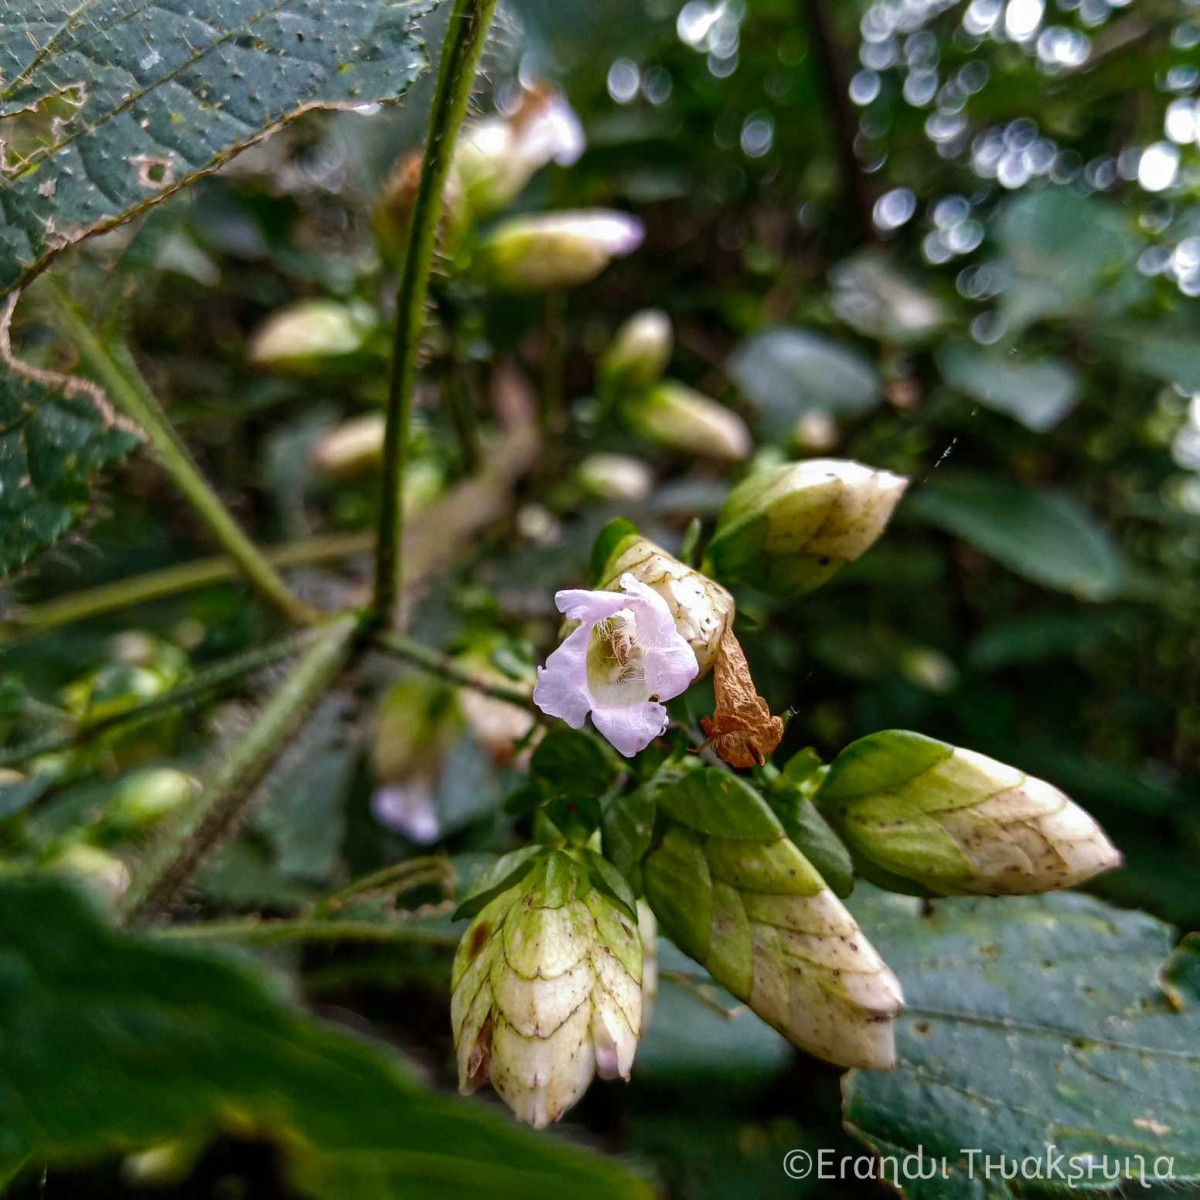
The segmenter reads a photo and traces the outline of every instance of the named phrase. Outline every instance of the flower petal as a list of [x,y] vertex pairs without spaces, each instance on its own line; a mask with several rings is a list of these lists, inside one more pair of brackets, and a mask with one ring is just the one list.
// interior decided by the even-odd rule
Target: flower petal
[[664,732],[668,723],[667,711],[662,704],[650,701],[624,707],[592,710],[592,718],[595,728],[625,757],[633,757]]
[[628,598],[619,592],[600,590],[567,589],[556,592],[555,597],[556,608],[569,620],[582,622],[587,626],[612,616],[628,605]]
[[673,639],[680,638],[672,612],[665,599],[653,588],[637,579],[631,572],[625,572],[620,578],[620,584],[626,593],[625,604],[634,609],[637,618],[639,641],[645,646],[670,644]]
[[581,728],[593,704],[587,685],[587,649],[593,626],[586,622],[569,635],[555,651],[550,654],[544,667],[538,667],[538,681],[533,694],[534,701],[544,713],[561,718],[573,728]]

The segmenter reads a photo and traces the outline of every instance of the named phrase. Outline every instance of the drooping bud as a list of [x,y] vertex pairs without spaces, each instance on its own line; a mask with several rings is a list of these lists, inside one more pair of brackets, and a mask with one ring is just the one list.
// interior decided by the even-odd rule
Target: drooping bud
[[895,1065],[894,1020],[904,1002],[899,983],[838,898],[786,834],[778,819],[754,789],[728,772],[701,767],[655,793],[660,817],[666,819],[663,836],[644,861],[643,876],[647,897],[665,932],[723,986],[797,1046],[839,1065],[888,1069]]
[[469,1094],[489,1081],[519,1119],[540,1129],[559,1118],[581,1098],[594,1077],[628,1079],[642,1028],[643,949],[637,925],[625,904],[595,886],[583,863],[557,849],[536,858],[516,884],[499,893],[482,908],[462,938],[452,968],[451,1016],[458,1058],[460,1090]]
[[455,152],[454,170],[470,207],[478,216],[487,216],[507,207],[524,189],[534,174],[552,161],[564,167],[576,163],[585,148],[585,137],[579,119],[561,94],[540,84],[525,89],[520,105],[510,118],[494,117],[466,124],[461,132]]
[[627,213],[601,209],[593,209],[514,217],[500,223],[481,246],[488,277],[500,289],[519,292],[555,290],[581,285],[597,277],[615,258],[627,256],[640,246],[644,235],[642,223]]
[[858,858],[874,868],[942,894],[1030,894],[1075,886],[1120,864],[1122,858],[1093,818],[1052,785],[980,754],[910,732],[890,730],[871,735],[849,745],[832,764],[817,793],[816,800]]
[[666,601],[677,630],[694,651],[701,678],[711,669],[719,650],[722,637],[732,625],[735,604],[729,592],[699,571],[689,567],[640,534],[628,523],[615,522],[601,535],[599,561],[594,564],[601,588],[609,588],[626,573],[653,589]]
[[748,428],[738,415],[720,403],[677,381],[667,379],[630,398],[623,408],[631,428],[642,437],[671,449],[722,462],[738,462],[748,458],[752,450],[752,441]]
[[673,338],[669,316],[660,310],[651,309],[636,313],[623,323],[600,361],[598,371],[601,390],[607,393],[642,390],[658,381],[665,370],[671,355]]
[[90,890],[107,901],[116,901],[127,891],[131,882],[131,874],[123,860],[105,850],[82,841],[74,841],[59,847],[44,864],[48,870],[63,872],[74,876]]
[[790,598],[800,596],[820,586],[850,562],[856,561],[879,538],[907,486],[906,478],[847,460],[816,459],[759,470],[733,489],[723,507],[706,554],[706,567],[728,584],[748,583],[768,592]]
[[364,350],[377,323],[373,310],[363,303],[347,304],[329,299],[308,299],[288,306],[275,312],[261,324],[250,339],[248,358],[256,367],[293,375],[309,375],[353,363]]
[[654,475],[650,467],[640,459],[618,454],[598,453],[587,456],[579,465],[576,475],[577,482],[589,495],[599,499],[638,502],[644,501],[652,493],[654,485]]
[[[413,211],[421,175],[423,156],[420,151],[412,151],[401,159],[385,186],[373,214],[373,225],[383,256],[394,266],[399,267],[407,248]],[[447,256],[452,256],[466,224],[467,214],[462,183],[452,170],[445,186],[439,234],[441,252]]]

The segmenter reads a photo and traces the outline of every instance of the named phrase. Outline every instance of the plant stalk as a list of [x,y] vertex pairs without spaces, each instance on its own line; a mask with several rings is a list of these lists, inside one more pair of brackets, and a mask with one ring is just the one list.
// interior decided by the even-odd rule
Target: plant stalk
[[162,466],[219,543],[256,590],[295,624],[309,623],[317,614],[288,588],[281,576],[239,525],[198,468],[185,445],[125,349],[108,345],[92,328],[84,315],[58,282],[51,281],[57,315],[82,358],[106,390],[112,403],[144,431]]
[[528,710],[540,719],[545,718],[528,692],[486,679],[463,667],[449,656],[411,640],[394,632],[384,631],[375,635],[374,644],[379,648],[432,674],[459,685]]
[[382,489],[376,548],[375,620],[390,626],[401,587],[400,549],[403,535],[402,493],[408,454],[408,438],[418,353],[444,196],[458,133],[466,114],[478,64],[498,0],[455,0],[443,49],[409,235],[397,292],[397,310],[387,405],[383,456]]
[[392,944],[412,944],[446,947],[458,945],[458,932],[403,923],[379,924],[361,921],[300,918],[271,920],[246,920],[169,926],[155,931],[157,936],[175,941],[218,940],[261,946],[271,946],[294,942],[340,942],[344,941]]
[[121,906],[126,921],[146,920],[169,906],[191,879],[203,860],[235,827],[268,770],[329,689],[350,656],[363,620],[358,614],[339,617],[323,629],[246,733],[232,746],[200,798],[147,853]]

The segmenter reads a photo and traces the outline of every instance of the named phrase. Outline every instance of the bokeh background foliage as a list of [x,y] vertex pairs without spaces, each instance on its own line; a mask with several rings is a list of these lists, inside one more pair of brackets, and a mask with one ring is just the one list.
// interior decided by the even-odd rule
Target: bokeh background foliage
[[[487,54],[480,109],[511,111],[522,79],[557,82],[580,114],[589,144],[578,164],[538,174],[517,209],[613,205],[647,222],[644,248],[555,306],[435,281],[440,306],[463,312],[452,347],[433,323],[414,438],[409,624],[421,642],[468,651],[505,681],[521,681],[555,638],[554,589],[586,580],[591,538],[617,511],[675,548],[693,516],[710,522],[740,471],[634,434],[599,394],[594,364],[621,320],[640,307],[665,308],[676,327],[670,373],[741,414],[764,461],[830,452],[910,475],[913,485],[887,538],[867,557],[798,605],[740,594],[740,629],[762,693],[791,719],[781,755],[813,744],[827,758],[856,735],[910,727],[1013,763],[1064,788],[1100,818],[1127,860],[1086,898],[918,903],[859,888],[851,902],[908,992],[895,1075],[838,1073],[795,1053],[663,943],[663,991],[630,1088],[595,1087],[559,1136],[531,1138],[485,1107],[448,1097],[450,897],[528,829],[528,789],[557,776],[550,745],[530,781],[461,714],[459,692],[372,655],[327,698],[267,779],[245,828],[200,874],[190,902],[258,948],[218,951],[213,937],[119,934],[78,884],[118,888],[156,822],[249,724],[293,650],[271,613],[219,563],[195,563],[213,545],[133,434],[44,373],[81,369],[62,327],[62,292],[104,338],[133,348],[138,369],[241,524],[281,551],[290,584],[311,604],[334,607],[362,596],[378,475],[322,471],[311,453],[343,420],[378,413],[385,390],[389,280],[371,214],[399,155],[420,142],[430,97],[420,36],[438,45],[446,15],[428,5],[291,1],[269,15],[239,0],[207,0],[181,12],[117,3],[99,15],[49,0],[0,11],[1,281],[29,285],[13,317],[12,342],[37,371],[6,366],[0,381],[0,563],[5,579],[0,704],[3,848],[0,1155],[17,1195],[282,1196],[547,1195],[791,1196],[823,1186],[782,1176],[785,1150],[983,1146],[1019,1156],[1051,1140],[1093,1153],[1174,1153],[1180,1180],[1200,1178],[1195,946],[1177,935],[1200,927],[1196,793],[1200,724],[1197,560],[1200,556],[1200,208],[1200,10],[1186,0],[727,0],[516,0],[502,11]],[[531,447],[520,432],[473,465],[439,395],[459,385],[486,422],[522,391],[497,365],[516,363],[570,412],[553,448]],[[339,338],[281,370],[252,364],[252,333],[270,313],[308,297],[340,305]],[[272,942],[244,918],[294,916],[352,880],[395,864],[400,872],[339,910],[358,940]],[[595,453],[635,453],[654,473],[650,491],[617,496],[576,469]],[[71,608],[73,594],[175,569],[177,583],[134,607]],[[171,702],[129,725],[121,712],[170,692]],[[68,866],[75,884],[24,875]],[[979,1194],[959,1175],[938,1191]]]

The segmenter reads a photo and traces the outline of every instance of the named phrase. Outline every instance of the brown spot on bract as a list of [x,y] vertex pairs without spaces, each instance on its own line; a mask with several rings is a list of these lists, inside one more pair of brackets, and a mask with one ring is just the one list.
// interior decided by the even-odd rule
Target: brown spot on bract
[[472,961],[482,951],[490,936],[491,929],[487,922],[482,922],[473,928],[468,948],[468,953]]

